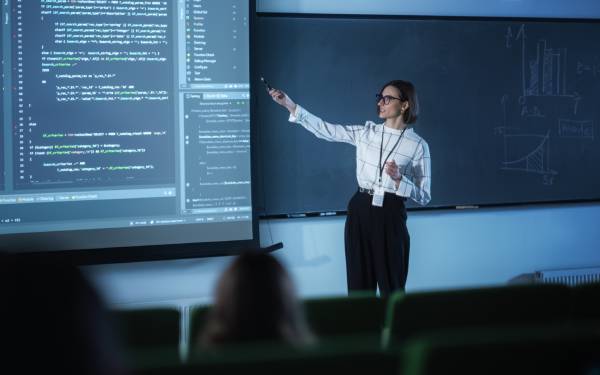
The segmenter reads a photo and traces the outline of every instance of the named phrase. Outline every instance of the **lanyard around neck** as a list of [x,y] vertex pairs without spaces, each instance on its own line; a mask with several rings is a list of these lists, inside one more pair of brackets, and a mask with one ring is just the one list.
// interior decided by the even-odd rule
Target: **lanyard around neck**
[[403,129],[395,144],[394,145],[383,162],[382,164],[383,150],[383,145],[385,129],[385,125],[383,125],[382,130],[382,137],[380,150],[379,165],[379,180],[377,181],[381,182],[382,178],[383,170],[386,163],[389,158],[398,145],[406,129],[406,128]]

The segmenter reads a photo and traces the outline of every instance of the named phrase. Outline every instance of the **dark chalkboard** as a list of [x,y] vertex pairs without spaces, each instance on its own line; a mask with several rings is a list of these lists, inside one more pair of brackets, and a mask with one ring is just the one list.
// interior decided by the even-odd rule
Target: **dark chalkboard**
[[[600,199],[600,131],[600,24],[595,22],[474,19],[432,19],[309,17],[262,15],[258,19],[256,46],[258,71],[275,86],[284,90],[298,103],[329,122],[344,124],[363,124],[367,120],[379,121],[376,115],[374,95],[386,81],[404,79],[414,82],[419,95],[422,112],[414,130],[429,143],[432,160],[432,207],[582,200]],[[357,185],[355,175],[355,150],[351,145],[321,141],[302,128],[287,122],[287,111],[272,102],[268,95],[257,95],[259,143],[259,189],[263,214],[270,215],[344,210]]]

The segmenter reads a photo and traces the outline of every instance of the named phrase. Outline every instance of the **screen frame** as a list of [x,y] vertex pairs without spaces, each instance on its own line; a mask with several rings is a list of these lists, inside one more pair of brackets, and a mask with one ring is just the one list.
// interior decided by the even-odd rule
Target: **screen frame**
[[[255,55],[253,46],[255,42],[255,31],[257,15],[256,10],[256,0],[244,0],[248,2],[249,59],[250,93],[249,103],[250,109],[250,164],[252,212],[251,219],[252,239],[227,241],[172,243],[151,245],[104,247],[81,249],[72,248],[57,250],[43,250],[47,241],[64,242],[68,243],[70,239],[80,238],[88,235],[101,236],[119,233],[129,232],[131,237],[142,236],[146,232],[158,230],[167,232],[171,236],[177,233],[177,228],[189,226],[188,230],[199,226],[214,225],[212,224],[180,224],[175,226],[99,229],[10,234],[0,235],[0,239],[11,237],[11,242],[20,241],[19,249],[7,248],[3,251],[8,254],[26,258],[47,259],[51,261],[83,265],[134,262],[235,255],[245,251],[260,251],[259,227],[258,223],[259,217],[257,207],[258,190],[256,185],[258,180],[256,164],[258,155],[256,151],[257,143],[256,114],[255,101],[256,89],[254,84],[256,75]],[[21,249],[28,247],[35,250],[27,251]],[[214,223],[217,225],[225,223]]]

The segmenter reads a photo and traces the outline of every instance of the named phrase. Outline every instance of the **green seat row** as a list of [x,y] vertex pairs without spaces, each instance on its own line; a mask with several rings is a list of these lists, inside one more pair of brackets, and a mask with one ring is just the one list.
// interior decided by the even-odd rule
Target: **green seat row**
[[[305,300],[304,305],[309,325],[320,341],[346,339],[349,344],[365,348],[390,348],[399,347],[414,337],[447,330],[483,327],[507,327],[541,325],[565,326],[583,320],[600,320],[600,283],[572,288],[561,285],[538,285],[514,286],[417,293],[396,293],[387,301],[370,294],[359,294],[347,297],[322,298]],[[181,320],[179,310],[162,308],[147,310],[123,310],[114,312],[125,346],[134,349],[168,348],[179,350]],[[188,337],[189,353],[195,352],[197,339],[209,311],[210,306],[194,306],[190,309]]]
[[286,346],[279,343],[258,343],[230,346],[213,353],[196,353],[184,364],[172,361],[153,362],[135,369],[135,374],[144,375],[173,374],[177,375],[205,373],[231,375],[242,372],[266,374],[304,374],[319,373],[433,375],[444,374],[595,374],[600,365],[600,333],[591,326],[583,325],[578,327],[542,327],[496,328],[447,330],[442,333],[424,335],[409,339],[402,349],[365,349],[357,350],[355,345],[348,346],[342,341],[328,343],[301,349]]
[[214,352],[199,352],[193,353],[185,364],[168,361],[156,365],[156,361],[147,362],[147,366],[137,366],[135,373],[141,375],[174,374],[178,375],[191,374],[238,374],[242,373],[259,374],[293,374],[334,373],[341,370],[345,374],[363,374],[367,373],[394,374],[398,372],[400,360],[398,355],[378,349],[356,349],[360,346],[353,344],[348,347],[348,339],[336,342],[332,341],[325,345],[320,343],[314,346],[303,348],[296,348],[278,343],[254,342],[250,344],[231,345]]
[[465,329],[425,335],[408,341],[403,349],[401,373],[406,375],[477,374],[590,374],[595,374],[600,365],[600,333],[597,325],[582,324],[565,327],[545,327],[541,326],[504,328],[490,328],[474,330]]

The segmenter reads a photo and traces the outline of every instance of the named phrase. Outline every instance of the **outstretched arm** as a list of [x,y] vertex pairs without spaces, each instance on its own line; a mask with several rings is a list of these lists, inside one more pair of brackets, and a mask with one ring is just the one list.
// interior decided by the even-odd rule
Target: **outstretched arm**
[[355,145],[360,133],[364,128],[364,126],[344,126],[329,123],[314,115],[295,103],[285,92],[277,89],[270,89],[269,93],[274,101],[287,109],[290,113],[289,121],[297,123],[301,125],[319,138],[324,139],[329,141],[349,143]]

